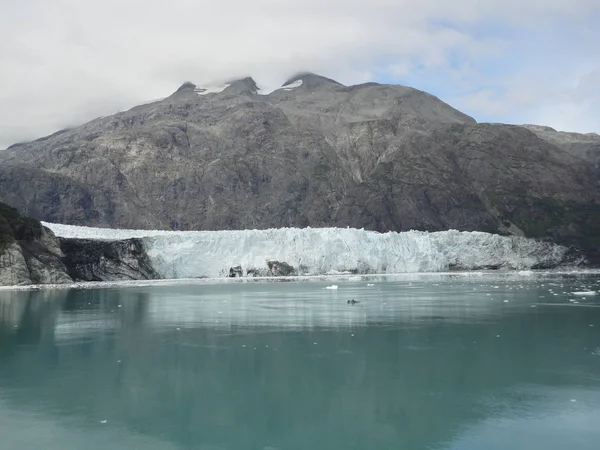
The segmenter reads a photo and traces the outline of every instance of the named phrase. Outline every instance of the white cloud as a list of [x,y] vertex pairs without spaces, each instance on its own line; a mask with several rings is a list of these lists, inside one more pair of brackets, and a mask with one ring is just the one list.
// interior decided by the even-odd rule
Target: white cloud
[[[559,130],[581,132],[600,132],[600,70],[589,72],[566,68],[551,74],[538,74],[530,73],[507,76],[501,80],[493,80],[495,85],[500,86],[501,90],[482,88],[451,99],[451,103],[467,111],[477,111],[481,116],[508,123],[531,123],[547,125]],[[561,77],[555,76],[561,73]]]
[[[572,117],[564,123],[580,125],[584,116],[590,131],[599,131],[600,112],[590,110],[600,96],[597,79],[590,75],[600,68],[599,2],[595,0],[459,0],[452,2],[433,0],[306,0],[299,2],[276,0],[203,0],[1,0],[0,5],[0,109],[0,148],[20,140],[29,139],[152,99],[167,95],[188,79],[200,84],[249,74],[266,87],[279,85],[296,70],[311,70],[349,84],[367,81],[371,74],[378,80],[393,80],[426,88],[428,79],[441,80],[435,93],[475,116],[491,116],[514,122],[523,117],[557,123],[561,117]],[[555,80],[557,90],[565,95],[546,97],[552,83],[540,90],[536,78]],[[522,33],[539,37],[540,44],[522,47]],[[546,36],[554,36],[557,45],[543,45]],[[490,75],[485,66],[499,67],[497,72]],[[515,49],[519,50],[522,61],[515,61]],[[581,84],[569,87],[567,78]],[[493,94],[507,90],[508,96]]]

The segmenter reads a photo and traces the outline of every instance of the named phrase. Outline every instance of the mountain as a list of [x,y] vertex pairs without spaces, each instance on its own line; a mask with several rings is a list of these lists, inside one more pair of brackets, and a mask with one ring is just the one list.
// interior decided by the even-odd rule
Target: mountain
[[305,73],[288,79],[280,89],[265,94],[251,78],[230,81],[220,86],[200,87],[188,81],[169,97],[84,124],[29,143],[17,144],[0,153],[0,199],[34,217],[50,222],[106,227],[187,230],[246,229],[294,226],[301,227],[347,226],[379,231],[440,230],[454,229],[547,238],[563,244],[581,246],[591,261],[600,261],[600,189],[597,170],[589,159],[598,156],[593,146],[567,144],[561,133],[554,134],[527,127],[480,123],[431,95],[409,87],[369,83],[349,87],[319,75]]

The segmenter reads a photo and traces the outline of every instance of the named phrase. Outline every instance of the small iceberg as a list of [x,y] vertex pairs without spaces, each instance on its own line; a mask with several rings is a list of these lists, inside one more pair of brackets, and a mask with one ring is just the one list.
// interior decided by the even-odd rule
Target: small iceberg
[[325,289],[330,290],[336,290],[338,289],[338,285],[333,285],[325,287]]
[[572,292],[573,295],[582,296],[591,296],[596,295],[596,292],[594,291],[581,291],[577,292]]

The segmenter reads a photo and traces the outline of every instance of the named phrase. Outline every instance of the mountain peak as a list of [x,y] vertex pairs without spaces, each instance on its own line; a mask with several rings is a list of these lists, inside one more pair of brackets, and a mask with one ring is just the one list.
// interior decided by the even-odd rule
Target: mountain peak
[[228,95],[255,94],[259,91],[259,89],[255,81],[250,77],[232,80],[224,83],[210,83],[199,87],[195,84],[189,81],[184,82],[173,94],[173,96],[186,98],[193,95],[205,96],[209,94],[216,94],[223,93]]
[[557,130],[548,126],[539,125],[533,124],[523,124],[522,127],[526,128],[533,131],[548,132],[557,132]]
[[259,88],[255,81],[252,77],[246,77],[244,78],[230,81],[226,84],[230,85],[222,92],[229,94],[256,94],[259,90]]
[[285,88],[295,83],[306,87],[312,89],[323,87],[329,87],[333,86],[340,87],[345,87],[342,84],[332,79],[319,75],[309,72],[301,72],[292,77],[285,82],[281,87]]
[[180,92],[193,91],[195,90],[197,86],[193,83],[189,81],[187,81],[183,83],[175,92]]

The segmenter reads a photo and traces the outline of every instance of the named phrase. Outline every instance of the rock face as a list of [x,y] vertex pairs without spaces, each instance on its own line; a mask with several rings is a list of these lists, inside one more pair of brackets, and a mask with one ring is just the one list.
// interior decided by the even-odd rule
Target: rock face
[[159,279],[160,277],[153,268],[150,262],[142,243],[140,239],[132,239],[121,241],[108,241],[110,242],[61,238],[60,243],[65,256],[64,260],[70,276],[76,281],[113,281],[151,279]]
[[596,133],[589,133],[585,134],[565,132],[560,132],[550,127],[531,125],[524,125],[524,127],[532,131],[538,136],[543,139],[592,164],[597,173],[600,175],[600,136]]
[[49,229],[42,226],[37,220],[22,216],[15,209],[0,203],[0,285],[63,284],[75,281],[110,281],[160,278],[149,264],[147,255],[141,243],[134,239],[123,241],[99,242],[71,239],[57,239]]
[[563,136],[525,127],[479,123],[427,93],[406,87],[370,83],[349,87],[315,74],[302,74],[287,81],[282,88],[263,96],[253,79],[232,81],[219,88],[204,89],[188,82],[167,98],[82,125],[30,143],[15,145],[0,154],[0,200],[9,202],[34,217],[51,222],[104,227],[187,230],[244,229],[292,226],[300,227],[347,226],[379,231],[442,230],[480,231],[547,238],[563,244],[583,247],[591,261],[600,261],[600,190],[597,167],[589,163],[598,153],[593,146],[565,145]]
[[11,285],[49,283],[66,283],[72,281],[67,273],[66,268],[62,260],[63,255],[57,240],[51,231],[45,228],[36,220],[22,216],[13,208],[0,203],[0,285]]

